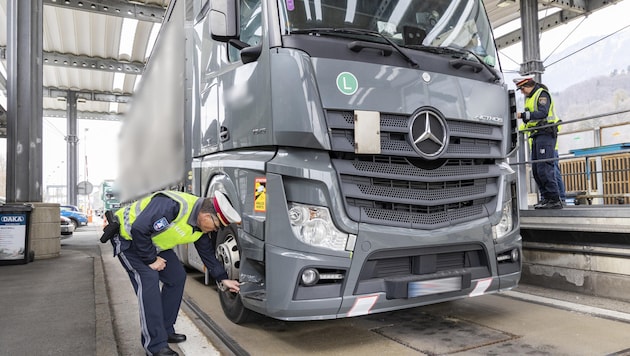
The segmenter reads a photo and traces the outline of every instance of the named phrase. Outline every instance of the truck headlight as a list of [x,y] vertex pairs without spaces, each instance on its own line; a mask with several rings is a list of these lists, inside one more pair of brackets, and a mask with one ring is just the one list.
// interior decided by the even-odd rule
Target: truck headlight
[[291,226],[296,237],[300,241],[313,246],[325,248],[337,251],[353,251],[356,236],[339,231],[334,224],[331,218],[329,210],[324,207],[300,204],[296,203],[289,203],[289,207],[288,214]]
[[511,231],[512,231],[513,227],[512,202],[511,199],[503,204],[502,212],[500,220],[497,224],[492,226],[493,237],[495,240],[500,238],[504,236]]

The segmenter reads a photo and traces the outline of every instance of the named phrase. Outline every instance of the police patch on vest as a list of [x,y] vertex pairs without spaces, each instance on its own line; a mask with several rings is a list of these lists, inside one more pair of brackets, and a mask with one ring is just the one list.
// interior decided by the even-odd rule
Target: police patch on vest
[[169,224],[166,218],[164,217],[161,218],[153,223],[153,229],[157,232],[164,230],[168,225]]
[[548,98],[543,96],[541,96],[540,98],[539,96],[538,103],[540,105],[547,105],[548,101]]

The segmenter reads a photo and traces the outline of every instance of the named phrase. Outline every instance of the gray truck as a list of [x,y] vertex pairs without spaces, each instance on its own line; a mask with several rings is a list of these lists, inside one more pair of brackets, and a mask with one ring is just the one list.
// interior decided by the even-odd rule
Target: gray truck
[[[514,95],[504,83],[489,21],[482,0],[302,0],[172,0],[157,44],[121,136],[128,139],[121,152],[123,191],[140,193],[185,180],[183,188],[201,196],[210,196],[219,189],[241,213],[243,224],[228,226],[216,238],[217,254],[231,277],[242,282],[240,294],[219,290],[221,305],[228,319],[240,324],[259,314],[283,320],[311,320],[349,317],[408,308],[516,288],[522,271],[516,176],[508,161],[517,149]],[[204,271],[195,249],[182,246],[176,250],[183,262]],[[148,136],[147,125],[161,127]],[[154,150],[146,148],[154,141],[160,144]],[[128,155],[134,147],[142,153]]]

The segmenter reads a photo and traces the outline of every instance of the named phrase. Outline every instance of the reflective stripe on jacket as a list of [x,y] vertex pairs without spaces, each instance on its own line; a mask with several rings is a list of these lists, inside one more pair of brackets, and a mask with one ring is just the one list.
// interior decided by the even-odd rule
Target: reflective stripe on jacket
[[[549,95],[550,101],[549,108],[547,116],[546,121],[538,120],[532,120],[528,121],[525,125],[526,128],[533,128],[540,125],[545,125],[560,122],[559,118],[555,115],[554,104],[553,100],[549,92],[540,86],[531,96],[526,97],[525,102],[525,107],[526,111],[533,112],[538,111],[538,101],[541,94],[544,90]],[[537,130],[529,131],[529,136],[533,135],[539,131]]]
[[131,227],[135,220],[146,207],[154,196],[158,194],[162,194],[179,203],[180,208],[177,216],[166,228],[159,232],[155,233],[152,237],[153,244],[161,250],[168,250],[179,244],[185,244],[194,242],[202,236],[203,232],[199,231],[194,231],[192,226],[187,223],[193,208],[199,197],[187,193],[172,191],[159,191],[116,211],[115,215],[117,216],[120,223],[120,236],[127,240],[132,240],[131,231]]

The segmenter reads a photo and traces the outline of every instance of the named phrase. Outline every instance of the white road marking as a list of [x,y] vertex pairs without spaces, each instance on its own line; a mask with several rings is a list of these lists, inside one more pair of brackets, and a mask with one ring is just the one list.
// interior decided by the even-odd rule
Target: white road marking
[[205,355],[220,356],[219,352],[209,341],[187,315],[186,313],[180,310],[177,321],[175,325],[175,329],[177,333],[181,333],[187,335],[187,341],[177,344],[177,346],[182,352],[184,356],[188,355],[191,356]]
[[593,315],[601,317],[614,319],[626,322],[630,322],[630,314],[622,312],[584,305],[560,300],[512,291],[508,291],[500,293],[521,300],[529,301],[546,305],[554,306],[570,310]]

